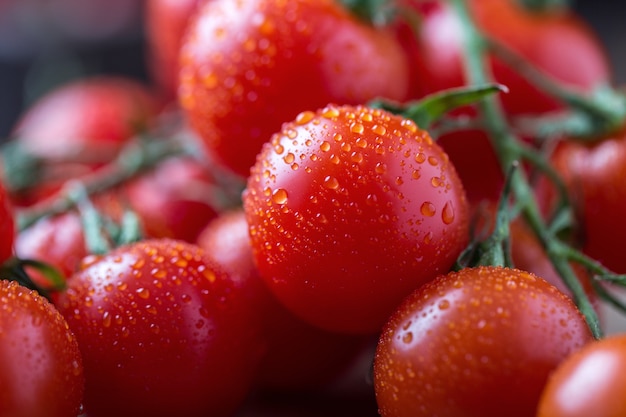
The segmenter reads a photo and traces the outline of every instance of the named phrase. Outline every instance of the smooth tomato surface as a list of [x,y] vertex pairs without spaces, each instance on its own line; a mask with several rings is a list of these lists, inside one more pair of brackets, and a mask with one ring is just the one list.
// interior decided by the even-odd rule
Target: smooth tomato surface
[[61,314],[44,298],[37,293],[20,286],[14,282],[0,280],[0,416],[15,417],[75,417],[80,413],[84,386],[83,364],[77,341]]
[[626,337],[623,333],[605,338],[587,345],[567,358],[555,371],[550,377],[541,398],[538,410],[537,417],[616,417],[626,415],[626,402],[624,398],[622,389],[626,383]]
[[69,279],[67,291],[60,296],[58,305],[78,340],[84,361],[86,382],[84,406],[88,416],[135,416],[140,415],[163,416],[229,416],[237,409],[250,389],[257,365],[263,350],[256,313],[248,303],[243,289],[197,246],[180,241],[164,239],[146,241],[118,248],[109,254],[93,260]]
[[408,69],[405,55],[392,34],[362,23],[334,0],[257,0],[247,1],[217,0],[208,2],[201,7],[190,28],[182,47],[179,99],[194,128],[223,164],[246,178],[260,148],[281,126],[283,122],[291,120],[302,111],[319,108],[329,103],[343,103],[359,104],[380,96],[398,100],[406,99],[408,84]]
[[374,365],[374,379],[377,400],[382,417],[455,416],[518,416],[533,417],[543,388],[549,375],[569,355],[593,339],[585,320],[571,300],[552,285],[525,271],[495,267],[480,267],[465,269],[442,276],[416,290],[400,305],[385,326],[378,345]]
[[303,112],[265,145],[252,170],[244,196],[244,204],[257,266],[268,287],[291,311],[313,324],[332,331],[359,333],[376,333],[401,299],[417,287],[449,269],[468,240],[468,210],[464,191],[455,170],[440,147],[411,121],[377,110],[361,106],[330,106],[315,112]]

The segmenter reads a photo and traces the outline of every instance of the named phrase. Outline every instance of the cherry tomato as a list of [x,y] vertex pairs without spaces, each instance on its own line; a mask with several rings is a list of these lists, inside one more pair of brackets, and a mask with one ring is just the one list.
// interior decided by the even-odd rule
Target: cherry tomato
[[551,160],[555,168],[562,176],[570,191],[581,228],[579,235],[583,251],[617,273],[626,273],[626,260],[620,246],[616,242],[616,237],[626,232],[626,222],[622,221],[624,210],[626,210],[626,190],[622,184],[626,174],[626,131],[622,131],[609,138],[587,145],[569,141],[561,143],[553,155]]
[[464,191],[454,168],[441,148],[412,121],[364,106],[328,106],[316,112],[303,112],[292,122],[286,124],[264,147],[251,171],[244,197],[244,204],[257,266],[266,283],[279,300],[298,316],[313,324],[331,331],[357,333],[376,333],[401,299],[413,290],[451,267],[468,241],[468,209]]
[[225,272],[197,246],[179,240],[150,240],[117,248],[107,255],[94,259],[69,279],[67,291],[60,296],[58,305],[78,340],[84,361],[86,382],[84,405],[88,416],[134,416],[141,415],[164,416],[229,416],[242,403],[250,388],[263,350],[256,313],[247,302],[244,289]]
[[165,99],[169,101],[174,101],[177,95],[178,81],[178,63],[181,45],[188,25],[194,14],[202,2],[201,0],[147,0],[145,4],[145,15],[146,37],[148,49],[148,66],[152,76],[158,84]]
[[69,179],[74,179],[88,174],[112,160],[136,133],[152,125],[160,108],[159,104],[149,89],[141,83],[127,78],[110,76],[101,76],[70,82],[58,87],[42,97],[25,112],[16,126],[13,134],[14,138],[26,153],[44,163],[42,176],[35,186],[16,195],[12,194],[12,201],[19,205],[30,205],[54,193]]
[[[606,51],[588,26],[574,13],[565,10],[549,13],[535,13],[525,10],[516,0],[470,0],[468,5],[476,25],[486,36],[510,49],[547,75],[566,86],[588,91],[610,82],[611,73]],[[412,16],[418,23],[408,24],[406,20],[399,20],[397,35],[411,59],[412,85],[411,97],[416,98],[448,88],[465,85],[465,79],[462,63],[464,45],[459,21],[451,5],[441,0],[403,0],[399,2],[409,10],[403,16]],[[476,128],[442,135],[437,141],[449,155],[463,181],[470,200],[496,199],[501,191],[504,181],[503,171],[484,131]],[[498,95],[508,116],[545,113],[562,109],[561,103],[535,86],[514,68],[492,55],[489,60],[494,80],[508,87],[509,93]],[[475,113],[470,109],[460,112],[471,117]]]
[[377,400],[382,417],[421,416],[534,416],[541,392],[548,377],[567,356],[593,340],[589,327],[572,301],[552,285],[528,272],[498,267],[476,267],[443,275],[418,289],[402,302],[385,326],[378,345],[374,365],[374,379]]
[[182,48],[179,99],[194,128],[223,164],[246,178],[260,148],[280,128],[282,123],[293,119],[299,112],[324,106],[329,103],[358,104],[380,96],[398,100],[406,98],[408,83],[408,70],[405,54],[391,33],[365,24],[350,14],[334,0],[257,0],[242,2],[219,0],[208,2],[201,7],[190,27]]
[[350,366],[364,349],[367,339],[360,337],[328,332],[312,326],[296,317],[281,305],[269,291],[262,280],[254,263],[247,223],[243,209],[224,213],[209,224],[199,236],[198,242],[212,258],[225,267],[235,276],[247,281],[245,286],[250,289],[251,303],[258,305],[257,312],[263,319],[267,350],[260,365],[256,385],[262,390],[290,392],[320,389],[338,379]]
[[34,291],[24,288],[14,282],[0,280],[0,415],[15,417],[75,417],[80,413],[84,385],[83,364],[77,341],[61,314],[44,298]]
[[623,398],[621,388],[626,382],[626,334],[616,334],[589,344],[565,359],[551,375],[542,394],[539,404],[537,417],[614,417],[626,415],[626,403]]

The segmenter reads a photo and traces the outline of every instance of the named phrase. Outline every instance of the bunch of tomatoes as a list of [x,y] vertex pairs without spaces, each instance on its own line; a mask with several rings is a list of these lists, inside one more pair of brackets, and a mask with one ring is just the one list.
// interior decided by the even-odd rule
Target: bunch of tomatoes
[[618,288],[626,282],[626,258],[615,239],[624,233],[626,160],[626,101],[613,85],[607,55],[593,33],[566,5],[518,0],[146,0],[145,19],[152,84],[110,75],[81,79],[57,87],[27,109],[2,149],[3,171],[0,196],[0,417],[95,417],[412,416],[491,416],[550,417],[626,415],[626,402],[620,394],[626,366],[626,336],[603,334],[603,303],[625,310]]

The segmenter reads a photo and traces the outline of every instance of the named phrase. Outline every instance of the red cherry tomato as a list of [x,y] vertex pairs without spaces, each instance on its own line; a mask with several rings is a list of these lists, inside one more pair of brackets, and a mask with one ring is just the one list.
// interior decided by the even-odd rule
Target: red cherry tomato
[[241,279],[246,281],[246,288],[250,289],[251,302],[258,306],[257,311],[263,320],[267,351],[260,365],[257,384],[262,390],[281,391],[301,391],[319,389],[336,380],[351,364],[364,349],[366,339],[359,337],[328,332],[312,326],[296,317],[282,306],[269,291],[262,280],[254,263],[247,222],[243,210],[223,213],[206,227],[198,238],[199,245],[205,249],[208,255]]
[[417,287],[449,270],[468,241],[468,209],[464,191],[454,168],[440,147],[411,121],[382,111],[360,106],[329,106],[318,111],[301,113],[294,122],[286,124],[264,147],[251,171],[244,197],[244,204],[257,265],[262,276],[271,290],[291,311],[313,324],[331,331],[358,333],[376,333],[401,299]]
[[41,98],[26,111],[18,123],[13,134],[16,141],[27,154],[40,160],[44,164],[42,178],[33,188],[11,196],[13,203],[20,205],[30,205],[58,191],[66,181],[86,175],[112,160],[135,134],[153,124],[159,110],[160,105],[149,89],[141,83],[127,78],[107,76],[76,80],[60,86]]
[[246,178],[260,148],[284,122],[293,119],[299,112],[324,106],[330,103],[343,103],[359,104],[380,96],[398,100],[406,98],[408,83],[408,71],[406,57],[391,33],[367,25],[348,13],[335,0],[256,0],[244,2],[219,0],[208,2],[200,8],[182,47],[179,99],[194,128],[223,164]]
[[[486,36],[510,49],[547,75],[566,86],[589,92],[593,89],[610,82],[611,73],[606,52],[595,35],[578,16],[565,10],[549,13],[535,13],[525,10],[516,0],[470,0],[468,6],[476,25]],[[459,21],[451,5],[442,0],[401,0],[417,22],[411,27],[405,19],[398,22],[398,37],[411,58],[412,84],[411,97],[416,98],[448,88],[465,85],[465,78],[462,63],[464,45]],[[463,181],[470,200],[497,199],[504,183],[503,171],[484,131],[476,128],[442,135],[437,141],[449,155]],[[563,109],[562,103],[535,86],[515,69],[492,54],[489,61],[494,80],[508,87],[509,93],[498,95],[508,116],[513,116],[525,113],[538,114]],[[475,113],[470,110],[464,111],[470,116]]]
[[68,280],[68,290],[59,297],[58,306],[78,340],[84,361],[86,382],[84,404],[89,416],[134,416],[141,415],[166,416],[230,416],[240,405],[250,389],[263,348],[256,313],[247,302],[244,289],[225,272],[198,247],[181,241],[164,239],[146,241],[118,248],[86,265]]
[[585,320],[571,300],[549,283],[525,271],[495,267],[478,267],[465,269],[442,276],[418,289],[402,302],[386,324],[378,345],[374,365],[375,390],[380,412],[382,417],[457,416],[479,417],[512,416],[533,417],[543,388],[548,377],[566,357],[593,339]]
[[15,417],[74,417],[80,414],[84,385],[83,364],[77,341],[61,314],[44,298],[37,293],[20,286],[14,282],[0,280],[0,415]]
[[619,333],[589,344],[565,359],[551,375],[543,392],[539,404],[537,417],[614,417],[626,415],[626,403],[623,398],[621,389],[626,383],[626,335]]

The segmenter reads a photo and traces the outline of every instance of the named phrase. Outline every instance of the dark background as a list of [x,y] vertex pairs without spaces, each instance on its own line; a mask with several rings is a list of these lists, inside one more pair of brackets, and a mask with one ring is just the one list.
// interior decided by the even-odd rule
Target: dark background
[[[121,74],[147,81],[149,76],[145,63],[145,44],[142,17],[145,0],[0,0],[0,138],[6,138],[20,113],[34,100],[54,85],[75,77],[97,74]],[[619,1],[597,0],[574,0],[572,4],[577,13],[592,27],[606,47],[615,73],[615,80],[617,84],[626,82],[626,47],[626,29],[623,25],[626,17],[625,7]]]

